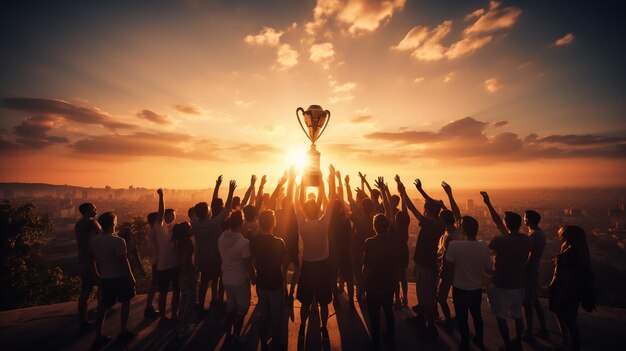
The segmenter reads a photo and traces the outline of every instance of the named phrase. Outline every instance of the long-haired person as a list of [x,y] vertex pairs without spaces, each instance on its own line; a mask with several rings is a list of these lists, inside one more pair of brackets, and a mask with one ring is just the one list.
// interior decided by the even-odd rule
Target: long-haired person
[[595,307],[595,292],[593,286],[593,273],[591,268],[590,255],[584,230],[580,226],[569,225],[559,228],[558,235],[562,242],[560,251],[556,258],[556,264],[552,280],[549,286],[550,296],[550,310],[555,312],[562,335],[564,348],[570,350],[581,350],[580,333],[577,322],[578,307],[581,306],[590,313]]

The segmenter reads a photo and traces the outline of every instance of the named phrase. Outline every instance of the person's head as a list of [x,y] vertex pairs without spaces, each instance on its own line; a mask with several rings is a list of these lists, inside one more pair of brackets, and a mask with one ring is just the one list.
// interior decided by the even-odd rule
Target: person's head
[[391,199],[391,205],[393,208],[397,208],[400,202],[400,196],[394,194],[393,196],[392,194],[390,201]]
[[164,220],[166,224],[169,224],[173,222],[176,218],[176,214],[174,209],[168,208],[169,209],[165,209],[164,216]]
[[94,204],[90,203],[84,203],[79,206],[79,211],[83,217],[88,218],[92,218],[96,216],[97,214],[97,210]]
[[304,208],[303,207],[307,219],[312,220],[317,219],[319,214],[319,208],[315,200],[310,200],[305,201]]
[[129,240],[131,240],[132,230],[130,224],[131,223],[126,222],[119,226],[118,232],[118,236],[124,239],[128,245]]
[[441,208],[440,204],[433,200],[427,200],[424,205],[424,216],[430,219],[434,219],[438,218]]
[[464,235],[469,239],[475,239],[477,236],[478,231],[479,227],[479,224],[477,220],[470,216],[463,216],[461,220],[461,229]]
[[315,193],[311,192],[309,194],[308,192],[307,199],[308,200],[314,200],[314,201],[316,200],[316,196]]
[[239,209],[239,208],[241,204],[241,198],[238,196],[234,196],[232,200],[232,208],[235,209]]
[[522,222],[522,217],[518,214],[514,212],[507,211],[505,212],[504,221],[506,226],[508,230],[512,233],[518,232],[521,226]]
[[246,222],[252,222],[256,220],[258,212],[255,206],[251,205],[246,205],[243,209],[244,219],[245,217]]
[[224,208],[224,204],[222,199],[220,198],[215,198],[217,199],[213,199],[211,203],[211,216],[213,217],[219,215],[220,213]]
[[533,210],[526,210],[525,212],[524,221],[525,225],[532,228],[538,227],[541,217],[539,213]]
[[386,234],[390,224],[388,219],[383,215],[381,214],[377,214],[373,219],[373,226],[375,231],[377,235],[382,235]]
[[191,227],[190,223],[185,221],[174,225],[172,229],[172,234],[171,241],[176,248],[183,241],[191,238]]
[[205,202],[200,202],[195,205],[195,211],[198,218],[199,219],[201,219],[208,218],[209,214],[208,204]]
[[104,213],[98,217],[98,222],[102,229],[104,233],[111,233],[115,232],[115,228],[117,225],[117,217],[114,213],[109,211]]
[[148,225],[152,227],[153,226],[156,224],[158,217],[158,212],[153,212],[149,214],[148,213],[147,219]]
[[409,216],[405,213],[400,211],[397,211],[395,214],[395,221],[399,227],[408,227],[410,220]]
[[276,221],[275,215],[274,211],[270,210],[265,210],[260,213],[258,217],[259,221],[259,226],[261,231],[267,233],[273,233],[273,231]]
[[271,197],[269,193],[264,193],[262,197],[263,201],[263,204],[267,204],[266,205],[270,203],[270,201]]
[[195,210],[195,207],[192,207],[188,209],[188,218],[192,221],[197,219],[198,218],[197,214]]
[[445,225],[449,227],[452,226],[454,226],[455,222],[455,219],[452,211],[448,210],[442,210],[439,214],[440,219],[441,219],[444,224]]
[[225,223],[226,229],[227,229],[234,232],[241,232],[241,230],[243,223],[244,218],[243,217],[243,212],[240,210],[231,211],[227,218]]
[[381,196],[381,195],[380,191],[377,189],[372,189],[371,193],[372,195],[373,200],[377,203]]
[[585,232],[584,229],[579,226],[573,225],[566,225],[559,228],[558,235],[559,237],[564,244],[561,249],[561,250],[565,249],[569,247],[575,248],[580,256],[581,262],[584,268],[589,269],[591,264],[589,250]]
[[343,204],[341,200],[337,199],[336,198],[333,202],[332,207],[332,212],[333,216],[345,216],[345,212]]
[[371,215],[373,213],[374,209],[374,204],[372,200],[366,197],[362,199],[361,203],[363,211],[363,213],[367,216]]

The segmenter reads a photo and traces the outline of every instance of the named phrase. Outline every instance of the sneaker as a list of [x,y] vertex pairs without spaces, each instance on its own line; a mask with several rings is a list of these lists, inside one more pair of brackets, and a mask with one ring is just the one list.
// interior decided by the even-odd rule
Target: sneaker
[[144,310],[144,318],[149,319],[155,319],[159,317],[160,315],[159,311],[154,309],[153,307],[149,307]]
[[125,330],[119,334],[117,338],[118,341],[123,341],[121,342],[129,341],[133,339],[137,336],[137,334],[129,331],[127,330]]

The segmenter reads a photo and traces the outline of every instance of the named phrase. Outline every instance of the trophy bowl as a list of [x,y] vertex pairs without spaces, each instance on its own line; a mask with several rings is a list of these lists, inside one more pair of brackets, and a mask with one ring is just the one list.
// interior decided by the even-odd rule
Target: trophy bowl
[[306,111],[301,107],[297,108],[296,113],[297,119],[303,131],[311,142],[311,147],[308,153],[308,163],[303,175],[303,181],[306,186],[320,186],[322,179],[322,174],[320,168],[320,153],[316,149],[315,142],[318,140],[325,130],[329,122],[331,114],[329,110],[324,110],[320,105],[310,105]]

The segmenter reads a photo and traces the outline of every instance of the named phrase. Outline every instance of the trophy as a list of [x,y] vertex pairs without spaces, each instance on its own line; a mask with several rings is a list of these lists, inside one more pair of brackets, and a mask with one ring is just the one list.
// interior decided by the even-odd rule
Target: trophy
[[[319,138],[327,127],[330,117],[330,111],[321,109],[323,108],[318,105],[310,105],[306,111],[302,107],[298,107],[296,111],[296,115],[302,129],[312,143],[311,148],[308,152],[308,163],[303,175],[303,181],[306,186],[317,186],[321,184],[322,176],[320,168],[320,154],[316,149],[315,143]],[[303,124],[302,119],[298,112],[302,112],[302,115],[306,129]]]

